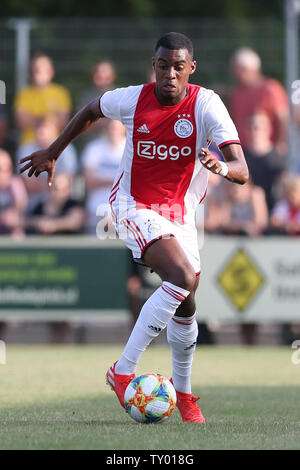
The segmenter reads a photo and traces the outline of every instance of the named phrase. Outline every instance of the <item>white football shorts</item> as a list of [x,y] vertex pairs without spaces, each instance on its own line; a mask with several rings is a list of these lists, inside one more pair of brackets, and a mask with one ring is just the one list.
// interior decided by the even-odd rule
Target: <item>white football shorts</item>
[[200,257],[198,245],[198,236],[196,226],[191,224],[181,224],[175,221],[171,221],[160,215],[156,212],[152,210],[143,208],[141,209],[131,208],[126,211],[126,214],[123,213],[121,217],[116,218],[115,216],[117,209],[115,206],[112,210],[113,219],[119,238],[123,240],[125,244],[132,252],[133,258],[142,262],[142,258],[147,248],[158,239],[165,238],[172,236],[176,238],[194,269],[197,275],[201,272],[200,263]]

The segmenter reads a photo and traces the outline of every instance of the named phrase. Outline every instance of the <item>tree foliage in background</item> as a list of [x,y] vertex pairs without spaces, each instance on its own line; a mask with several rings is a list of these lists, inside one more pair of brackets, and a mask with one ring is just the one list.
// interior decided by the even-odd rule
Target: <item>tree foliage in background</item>
[[93,0],[29,0],[25,2],[24,0],[1,0],[1,17],[33,17],[50,16],[54,17],[59,16],[127,16],[132,17],[136,16],[159,17],[190,16],[231,18],[263,17],[282,18],[283,0],[214,0],[210,2],[205,2],[202,0],[190,0],[186,2],[179,0],[101,0],[97,2]]

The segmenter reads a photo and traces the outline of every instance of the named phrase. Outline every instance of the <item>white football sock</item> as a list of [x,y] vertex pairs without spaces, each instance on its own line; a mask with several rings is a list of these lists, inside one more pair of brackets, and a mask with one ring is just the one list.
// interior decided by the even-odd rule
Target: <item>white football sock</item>
[[193,358],[193,355],[196,348],[196,344],[198,333],[198,325],[196,321],[196,313],[192,316],[188,317],[183,317],[173,316],[172,320],[169,323],[167,329],[167,338],[172,350],[172,367],[173,365],[172,379],[176,390],[185,393],[191,393],[191,374]]
[[141,355],[153,339],[158,336],[168,323],[175,313],[180,304],[183,302],[190,292],[171,283],[164,281],[161,287],[158,288],[145,303],[141,310],[140,314],[130,336],[120,359],[117,363],[115,371],[119,374],[130,374],[135,373],[138,361]]

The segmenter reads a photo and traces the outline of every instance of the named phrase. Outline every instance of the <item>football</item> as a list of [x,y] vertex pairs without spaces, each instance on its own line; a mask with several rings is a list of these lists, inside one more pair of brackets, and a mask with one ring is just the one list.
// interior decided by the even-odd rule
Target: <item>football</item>
[[176,392],[171,382],[162,375],[154,373],[147,373],[134,378],[127,387],[124,396],[125,408],[132,419],[140,423],[156,423],[165,421],[169,417],[170,417],[176,406]]

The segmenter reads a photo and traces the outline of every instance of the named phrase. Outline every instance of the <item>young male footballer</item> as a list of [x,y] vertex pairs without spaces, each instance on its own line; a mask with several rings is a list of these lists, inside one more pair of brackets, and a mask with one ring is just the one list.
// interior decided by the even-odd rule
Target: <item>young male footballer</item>
[[[189,77],[196,71],[196,62],[193,58],[193,45],[190,39],[182,34],[170,31],[158,40],[152,62],[157,82],[109,91],[79,111],[49,148],[34,153],[19,162],[25,164],[19,172],[29,170],[28,176],[37,176],[45,170],[48,174],[48,185],[52,184],[56,161],[68,144],[96,120],[103,117],[120,120],[126,126],[127,138],[123,158],[110,195],[111,210],[117,233],[131,251],[134,259],[146,265],[160,276],[162,284],[145,303],[120,358],[111,366],[106,375],[106,380],[115,393],[124,408],[124,392],[129,382],[134,378],[138,362],[143,352],[155,337],[166,327],[168,341],[172,351],[172,381],[177,393],[177,405],[184,422],[204,423],[205,419],[191,390],[191,370],[197,335],[195,296],[201,269],[195,222],[195,211],[199,203],[205,198],[209,172],[216,173],[234,183],[243,184],[248,180],[248,170],[235,126],[219,96],[211,90],[189,83]],[[224,163],[209,152],[208,145],[213,141],[220,149],[224,158]]]

